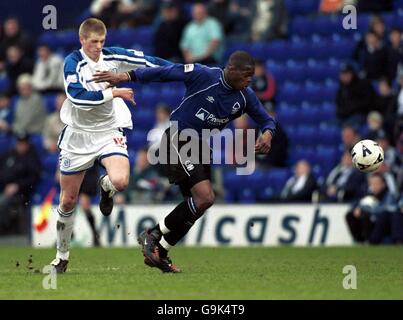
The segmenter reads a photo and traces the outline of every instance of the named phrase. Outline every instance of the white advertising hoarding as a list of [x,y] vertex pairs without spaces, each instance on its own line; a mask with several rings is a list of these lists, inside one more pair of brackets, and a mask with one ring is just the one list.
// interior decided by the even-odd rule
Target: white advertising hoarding
[[[289,245],[303,246],[316,245],[349,245],[353,243],[344,218],[348,209],[348,205],[323,205],[319,207],[312,205],[279,205],[266,204],[262,205],[214,205],[193,227],[181,244],[192,246],[243,246],[260,245],[266,246]],[[136,236],[145,228],[151,227],[173,209],[176,205],[116,206],[110,217],[103,217],[98,208],[94,206],[95,221],[102,246],[137,246]],[[36,247],[44,247],[55,246],[56,238],[56,225],[57,215],[55,210],[53,210],[47,227],[40,233],[32,226],[32,245]],[[92,246],[92,236],[90,228],[85,216],[78,207],[75,222],[73,244],[79,246]],[[32,211],[32,222],[40,212],[40,207],[34,207]]]

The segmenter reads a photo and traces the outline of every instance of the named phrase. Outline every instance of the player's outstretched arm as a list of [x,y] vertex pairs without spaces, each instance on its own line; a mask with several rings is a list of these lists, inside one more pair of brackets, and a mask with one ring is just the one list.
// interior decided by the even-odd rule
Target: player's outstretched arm
[[96,82],[109,82],[112,86],[117,84],[117,83],[129,81],[136,81],[144,83],[151,82],[159,82],[182,81],[186,81],[198,71],[195,70],[196,66],[192,64],[188,65],[178,64],[171,64],[165,66],[149,68],[140,68],[124,73],[115,73],[108,71],[101,71],[94,74],[93,79]]

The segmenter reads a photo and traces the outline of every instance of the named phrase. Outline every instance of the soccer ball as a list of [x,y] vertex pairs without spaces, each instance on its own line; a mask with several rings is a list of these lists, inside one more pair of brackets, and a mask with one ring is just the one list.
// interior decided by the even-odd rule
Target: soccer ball
[[353,148],[351,154],[353,163],[357,169],[361,171],[366,173],[373,172],[380,167],[384,160],[384,152],[382,148],[375,141],[371,140],[360,140]]

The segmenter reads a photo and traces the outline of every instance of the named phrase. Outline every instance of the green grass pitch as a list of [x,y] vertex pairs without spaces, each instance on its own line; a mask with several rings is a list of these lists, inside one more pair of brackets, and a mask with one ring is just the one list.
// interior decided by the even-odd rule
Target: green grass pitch
[[[44,275],[38,272],[54,258],[55,251],[51,249],[18,248],[0,247],[0,299],[159,299],[163,300],[178,299],[376,299],[403,299],[403,247],[381,247],[355,246],[357,247],[309,248],[282,247],[224,248],[199,248],[179,247],[174,249],[172,253],[173,261],[184,270],[181,274],[162,274],[158,269],[145,267],[139,248],[95,248],[91,249],[75,248],[71,250],[70,262],[68,272],[57,277],[57,290],[45,290],[42,286]],[[345,290],[342,285],[345,275],[342,271],[345,265],[355,265],[357,272],[357,290]]]

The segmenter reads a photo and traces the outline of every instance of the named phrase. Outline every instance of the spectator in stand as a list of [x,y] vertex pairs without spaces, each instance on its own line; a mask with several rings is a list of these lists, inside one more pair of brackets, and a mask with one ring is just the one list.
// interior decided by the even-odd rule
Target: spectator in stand
[[67,96],[63,93],[59,93],[56,98],[56,110],[51,114],[47,116],[45,122],[43,130],[43,142],[46,149],[49,153],[56,153],[59,151],[57,145],[60,133],[65,125],[60,118],[60,111],[63,104]]
[[11,130],[12,118],[13,117],[11,108],[10,104],[10,100],[8,96],[4,94],[0,94],[0,136],[8,134]]
[[372,12],[370,13],[377,12],[392,11],[393,9],[393,1],[395,0],[384,0],[380,1],[372,0],[358,0],[357,3],[357,12]]
[[394,196],[398,196],[399,192],[396,178],[392,172],[391,167],[388,162],[383,162],[379,168],[376,172],[382,175],[385,181],[388,190],[390,194]]
[[132,27],[144,24],[151,24],[157,11],[156,1],[150,0],[93,0],[90,7],[90,11],[93,16],[103,21],[108,28],[118,28],[124,25]]
[[5,67],[5,63],[7,56],[7,52],[8,48],[13,47],[19,47],[23,53],[27,57],[31,57],[33,54],[33,48],[32,43],[29,36],[22,31],[20,27],[19,22],[17,18],[12,17],[5,20],[4,25],[4,33],[1,39],[0,44],[0,71]]
[[397,99],[397,117],[402,118],[403,118],[403,68],[401,68],[401,70],[398,75],[399,91]]
[[355,241],[360,243],[369,241],[372,244],[380,244],[387,236],[391,236],[395,243],[403,243],[403,215],[398,210],[398,206],[396,198],[388,192],[384,178],[381,173],[374,173],[368,177],[368,193],[346,214],[346,220],[352,235]]
[[255,2],[252,25],[251,28],[251,37],[252,41],[268,41],[279,38],[283,38],[287,37],[288,29],[288,17],[287,10],[285,5],[284,0],[256,0]]
[[373,15],[371,18],[369,26],[369,32],[371,32],[375,34],[378,38],[380,42],[380,47],[385,47],[388,41],[387,36],[386,27],[383,19],[382,16],[378,15]]
[[[122,21],[122,18],[119,13],[118,8],[120,0],[93,0],[90,7],[90,12],[92,16],[97,18],[103,21],[108,28],[118,28]],[[130,3],[130,1],[127,2]]]
[[353,165],[350,152],[349,151],[345,151],[342,156],[340,163],[329,173],[324,186],[325,190],[324,191],[325,198],[329,201],[335,201],[340,202],[353,201],[359,199],[365,192],[366,186],[366,182],[365,174],[357,170]]
[[122,193],[115,195],[115,202],[120,204],[127,203],[153,203],[163,201],[170,187],[168,180],[164,177],[161,177],[155,166],[151,166],[147,157],[147,149],[145,148],[137,151],[136,158],[136,163],[133,171],[131,175],[128,188]]
[[170,123],[170,118],[171,110],[168,105],[164,103],[159,103],[156,108],[155,113],[156,121],[154,127],[150,130],[148,138],[149,140],[149,147],[154,149],[158,149],[161,141],[161,139],[166,129],[169,127]]
[[343,125],[347,125],[360,126],[365,123],[365,118],[369,111],[371,111],[374,107],[374,101],[376,101],[376,95],[371,84],[368,80],[358,78],[351,64],[344,64],[341,66],[340,77],[339,75],[340,82],[336,97],[336,113],[338,121]]
[[27,208],[29,204],[33,189],[38,181],[41,169],[41,164],[35,149],[29,144],[29,137],[24,133],[20,133],[17,137],[16,143],[14,147],[0,155],[0,234],[18,234],[23,233],[27,234],[29,232]]
[[354,127],[348,126],[344,126],[342,129],[341,136],[344,150],[342,151],[351,151],[354,146],[360,139],[360,137],[357,131]]
[[317,186],[315,177],[311,174],[311,167],[309,163],[305,160],[301,160],[297,162],[295,168],[295,172],[293,176],[289,178],[284,187],[281,193],[280,198],[285,201],[290,202],[312,202],[312,193],[316,190]]
[[228,38],[238,41],[246,41],[250,40],[250,33],[252,18],[252,12],[253,8],[251,8],[249,0],[231,0],[229,7],[229,15],[231,23],[231,27],[229,31]]
[[179,45],[183,30],[187,22],[184,18],[179,6],[177,3],[172,0],[167,0],[162,3],[161,14],[161,21],[156,30],[154,37],[154,41],[155,55],[173,62],[183,62],[183,57]]
[[203,3],[195,3],[192,8],[192,14],[193,20],[187,24],[184,30],[180,44],[181,49],[186,63],[216,64],[220,63],[224,48],[223,42],[224,38],[222,27],[219,21],[214,18],[208,16],[206,8]]
[[275,106],[276,82],[273,76],[270,72],[266,70],[263,62],[259,60],[255,60],[255,74],[252,80],[251,86],[254,91],[259,99],[265,107],[273,109]]
[[387,48],[387,74],[389,81],[393,82],[396,79],[399,62],[403,62],[403,43],[401,30],[397,28],[393,28],[389,34],[389,41],[390,45]]
[[32,77],[28,74],[21,74],[17,81],[17,84],[20,97],[18,99],[16,104],[14,121],[12,125],[12,129],[14,133],[26,132],[28,134],[42,133],[43,128],[46,117],[46,111],[42,97],[38,93],[33,91],[32,86]]
[[223,28],[223,33],[228,34],[232,27],[232,23],[229,11],[230,0],[210,0],[208,4],[208,14],[215,19],[220,22]]
[[53,53],[50,49],[46,44],[42,44],[37,48],[38,61],[35,63],[34,68],[32,82],[33,80],[33,88],[43,94],[48,93],[54,93],[59,91],[63,91],[64,87],[63,72],[63,59],[58,55]]
[[372,111],[368,114],[367,119],[367,127],[365,128],[365,132],[361,135],[366,139],[375,140],[378,136],[382,134],[383,134],[384,136],[385,132],[383,128],[383,118],[381,114],[377,111]]
[[33,65],[31,60],[28,57],[24,56],[23,52],[20,47],[16,46],[11,46],[7,48],[6,56],[7,54],[6,67],[6,72],[9,79],[10,83],[8,91],[8,95],[11,96],[17,94],[17,81],[18,77],[22,74],[27,73],[31,74],[33,69]]
[[[288,151],[288,146],[289,144],[287,135],[282,126],[280,122],[277,122],[276,127],[276,133],[272,141],[271,151],[267,155],[259,154],[256,155],[256,161],[258,166],[262,168],[281,167],[287,167]],[[275,110],[272,106],[268,105],[266,109],[268,113],[272,118],[276,119],[276,114]]]
[[381,113],[386,119],[391,118],[394,120],[396,116],[396,106],[397,98],[394,94],[391,87],[390,81],[386,77],[382,77],[378,83],[378,101],[377,105],[375,109],[380,111]]
[[383,76],[387,75],[387,70],[385,66],[387,65],[387,53],[386,49],[382,44],[382,42],[378,35],[374,32],[370,31],[365,36],[365,44],[357,49],[354,55],[357,62],[360,68],[363,77],[370,80],[377,80]]

